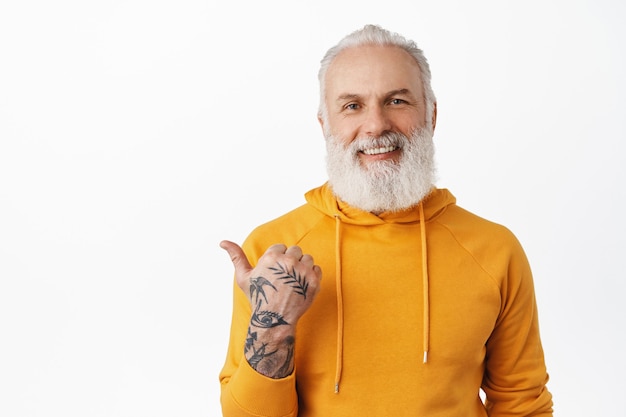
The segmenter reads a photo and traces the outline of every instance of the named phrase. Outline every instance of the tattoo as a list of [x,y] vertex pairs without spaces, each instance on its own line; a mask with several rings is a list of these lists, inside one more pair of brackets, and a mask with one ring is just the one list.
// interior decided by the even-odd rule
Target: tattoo
[[252,298],[256,292],[256,297],[255,302],[259,302],[259,295],[262,295],[266,303],[268,302],[267,297],[263,288],[265,286],[269,286],[277,291],[276,287],[268,280],[261,276],[249,279],[251,283],[250,288],[250,298]]
[[253,347],[253,354],[247,359],[249,363],[253,369],[257,370],[259,364],[263,359],[276,353],[278,351],[276,350],[272,352],[268,353],[264,352],[267,345],[264,342],[258,350]]
[[292,373],[293,369],[293,365],[294,349],[295,340],[293,336],[289,336],[285,339],[285,343],[287,346],[287,355],[283,364],[276,372],[274,375],[275,378],[282,378]]
[[294,267],[290,273],[284,266],[277,262],[278,267],[270,267],[269,269],[273,271],[275,275],[283,275],[277,278],[281,280],[284,280],[285,284],[291,285],[292,288],[295,288],[295,293],[302,295],[306,300],[306,296],[308,288],[308,282],[306,281],[306,277],[302,276],[296,272]]
[[[257,332],[252,331],[253,327],[267,329],[278,326],[289,324],[281,315],[275,312],[265,311],[260,310],[262,300],[259,300],[253,313],[252,314],[244,348],[244,352],[249,363],[254,369],[267,375],[269,371],[263,372],[258,369],[259,363],[263,360],[275,354],[278,350],[267,353],[266,350],[267,343],[262,343],[260,347],[256,347],[258,339]],[[285,340],[289,346],[293,346],[293,337],[289,337]],[[263,368],[272,367],[273,361],[269,361]],[[291,361],[292,352],[288,352],[288,361]],[[280,369],[282,369],[287,365],[283,365]],[[249,352],[253,353],[248,357]]]
[[275,312],[267,311],[260,311],[261,301],[259,301],[252,315],[250,325],[261,328],[271,328],[276,326],[290,324],[284,320],[283,316]]
[[[282,378],[292,374],[294,367],[295,337],[287,336],[274,351],[267,352],[268,343],[260,342],[258,333],[252,329],[270,329],[275,327],[289,324],[282,315],[276,312],[261,309],[262,303],[268,304],[268,298],[265,290],[267,286],[278,292],[277,288],[266,278],[261,276],[250,279],[250,300],[256,304],[251,317],[245,342],[244,353],[247,360],[251,367],[261,374],[274,378]],[[305,277],[297,273],[293,267],[290,271],[278,262],[276,267],[268,267],[279,280],[294,289],[295,293],[301,295],[306,299],[308,288],[308,283]],[[265,339],[262,335],[261,340]]]
[[[252,353],[251,355],[246,354],[247,361],[253,369],[262,374],[272,378],[283,378],[289,375],[293,372],[294,366],[293,360],[294,356],[294,350],[295,340],[291,335],[284,339],[285,349],[279,348],[271,352],[266,352],[267,347],[267,343],[262,343],[258,349],[251,345]],[[248,345],[245,353],[249,353]],[[279,362],[284,354],[281,365]],[[256,333],[253,333],[255,341],[256,339]],[[254,339],[251,336],[248,340]],[[286,353],[281,355],[281,351]]]
[[246,340],[244,351],[246,353],[251,349],[252,349],[257,339],[257,333],[251,331],[251,327],[249,327],[248,330],[248,334]]

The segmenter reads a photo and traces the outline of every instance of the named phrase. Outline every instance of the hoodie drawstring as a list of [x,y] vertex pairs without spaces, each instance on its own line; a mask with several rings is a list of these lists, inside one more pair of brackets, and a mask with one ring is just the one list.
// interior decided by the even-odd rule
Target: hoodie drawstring
[[[336,369],[334,389],[335,394],[339,393],[339,387],[342,375],[343,357],[343,345],[344,323],[342,283],[341,246],[341,220],[339,215],[335,215],[335,240],[336,286],[337,308],[337,346]],[[427,249],[426,228],[423,202],[418,205],[419,211],[419,215],[421,246],[422,274],[423,298],[423,362],[425,365],[428,361],[430,330],[429,282]]]
[[426,229],[423,203],[419,203],[419,207],[421,244],[422,271],[423,293],[423,347],[424,351],[423,360],[424,365],[428,362],[429,340],[430,334],[430,323],[429,292],[429,283],[427,250]]
[[343,306],[342,283],[341,250],[341,221],[339,215],[335,215],[336,223],[335,237],[336,275],[337,316],[337,348],[336,369],[334,393],[338,393],[342,373],[343,355],[343,335],[344,327]]

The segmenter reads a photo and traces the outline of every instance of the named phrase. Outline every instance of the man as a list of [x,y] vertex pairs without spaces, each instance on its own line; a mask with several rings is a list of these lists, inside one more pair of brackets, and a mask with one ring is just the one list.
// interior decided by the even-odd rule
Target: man
[[236,279],[230,341],[226,361],[220,375],[223,416],[297,416],[301,417],[362,416],[552,416],[552,397],[546,387],[547,375],[540,338],[531,270],[520,244],[508,230],[459,208],[449,190],[435,188],[433,137],[436,121],[436,101],[430,85],[430,70],[421,50],[411,41],[372,24],[347,36],[323,58],[319,75],[321,96],[318,116],[327,144],[328,183],[306,193],[306,204],[254,230],[242,247],[224,240],[221,244],[233,261]]

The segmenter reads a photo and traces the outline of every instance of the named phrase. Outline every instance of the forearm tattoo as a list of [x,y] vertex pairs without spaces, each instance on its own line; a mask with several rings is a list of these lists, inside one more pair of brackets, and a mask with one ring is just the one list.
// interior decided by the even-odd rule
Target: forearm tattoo
[[267,351],[267,343],[258,342],[256,329],[268,329],[289,324],[280,313],[261,308],[268,303],[266,291],[272,290],[276,292],[287,289],[293,291],[306,299],[308,288],[306,277],[296,272],[294,267],[290,271],[278,262],[275,267],[269,267],[276,279],[275,283],[284,285],[276,287],[270,280],[262,276],[250,278],[250,300],[254,299],[255,307],[250,320],[244,351],[247,360],[253,369],[269,377],[280,378],[287,376],[293,371],[293,365],[295,338],[288,336],[283,342],[284,348],[280,347],[271,351]]

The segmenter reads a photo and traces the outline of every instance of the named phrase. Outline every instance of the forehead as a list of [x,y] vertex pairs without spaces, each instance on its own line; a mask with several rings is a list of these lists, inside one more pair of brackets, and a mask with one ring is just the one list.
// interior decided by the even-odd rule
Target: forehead
[[364,45],[366,46],[350,47],[340,52],[331,63],[326,74],[325,83],[327,98],[332,99],[343,94],[373,95],[384,94],[389,91],[405,89],[416,96],[423,97],[420,68],[416,61],[408,52],[396,46]]

